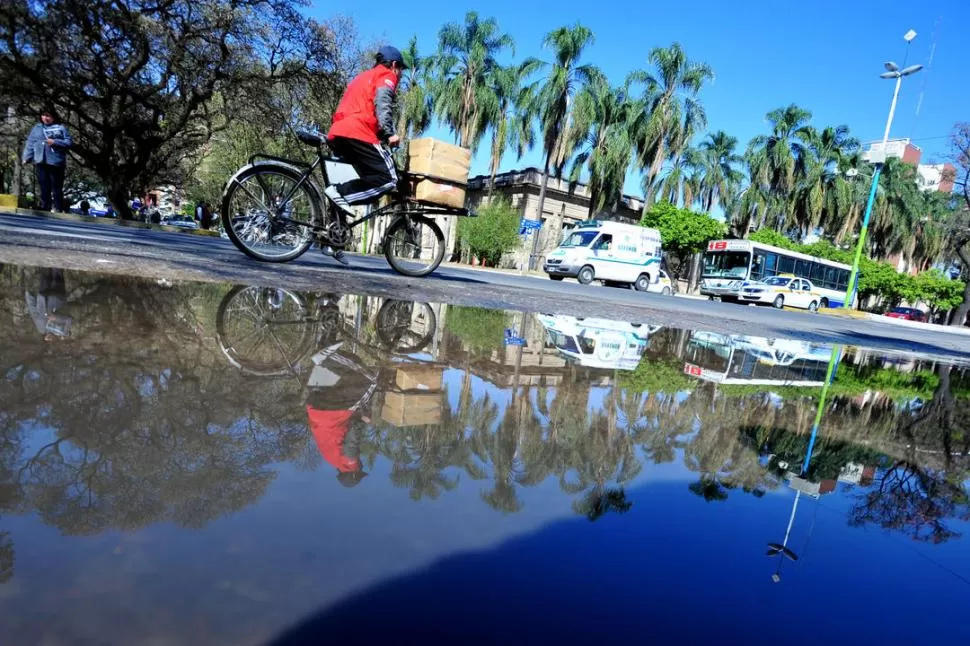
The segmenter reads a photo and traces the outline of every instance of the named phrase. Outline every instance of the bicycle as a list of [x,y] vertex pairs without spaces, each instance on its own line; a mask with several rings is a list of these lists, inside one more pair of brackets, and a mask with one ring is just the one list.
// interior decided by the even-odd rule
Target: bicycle
[[[225,294],[219,306],[216,319],[217,340],[226,359],[236,368],[250,375],[261,377],[284,377],[301,375],[308,368],[306,360],[317,351],[339,340],[357,347],[359,334],[346,326],[338,307],[341,296],[336,294],[307,294],[280,288],[249,286],[237,286]],[[437,321],[430,304],[390,299],[384,299],[372,321],[378,345],[360,351],[375,359],[391,362],[409,359],[412,354],[420,352],[431,343],[437,328]]]
[[[419,201],[412,197],[415,183],[425,179],[447,181],[430,175],[411,173],[398,169],[399,182],[390,202],[361,217],[350,219],[326,197],[312,176],[319,167],[325,187],[331,184],[330,174],[356,177],[351,166],[336,156],[324,153],[325,139],[319,133],[298,129],[295,133],[301,143],[316,148],[316,159],[311,163],[261,153],[254,155],[227,182],[224,188],[221,210],[222,224],[229,238],[239,250],[256,260],[281,263],[297,259],[315,243],[343,249],[350,243],[353,229],[371,220],[389,216],[393,218],[384,233],[381,244],[385,258],[395,271],[408,277],[421,277],[432,273],[442,262],[445,251],[444,234],[432,218],[439,215],[473,216],[467,209],[447,207]],[[279,254],[271,251],[277,247],[285,248]],[[429,243],[436,246],[428,251]]]

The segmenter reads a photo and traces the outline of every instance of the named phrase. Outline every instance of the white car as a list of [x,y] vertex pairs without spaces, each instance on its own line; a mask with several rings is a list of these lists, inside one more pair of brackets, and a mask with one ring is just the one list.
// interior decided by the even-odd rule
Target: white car
[[786,306],[816,311],[822,302],[822,297],[809,280],[789,275],[780,275],[767,278],[762,281],[748,281],[743,284],[739,294],[741,303],[764,305],[771,305],[776,308],[782,308]]
[[650,283],[647,291],[653,293],[657,293],[665,295],[672,295],[672,282],[667,273],[663,270],[659,270],[658,281]]

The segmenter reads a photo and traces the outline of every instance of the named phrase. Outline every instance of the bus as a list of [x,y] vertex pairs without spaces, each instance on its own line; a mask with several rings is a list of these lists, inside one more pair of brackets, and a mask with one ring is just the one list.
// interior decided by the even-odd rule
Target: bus
[[844,305],[851,267],[844,264],[748,240],[718,240],[709,242],[703,259],[700,289],[702,295],[731,302],[738,302],[740,290],[746,281],[760,281],[775,275],[790,275],[809,280],[822,297],[819,306],[837,308]]
[[820,387],[824,385],[833,346],[789,339],[771,339],[741,335],[730,335],[693,331],[686,347],[684,373],[700,379],[726,385],[793,386]]

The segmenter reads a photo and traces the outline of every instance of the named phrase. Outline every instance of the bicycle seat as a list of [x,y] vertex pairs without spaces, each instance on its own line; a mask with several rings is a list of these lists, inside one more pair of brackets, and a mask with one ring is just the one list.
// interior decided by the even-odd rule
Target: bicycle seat
[[296,132],[297,137],[301,143],[315,147],[319,147],[322,145],[324,138],[319,132],[307,129],[298,129]]

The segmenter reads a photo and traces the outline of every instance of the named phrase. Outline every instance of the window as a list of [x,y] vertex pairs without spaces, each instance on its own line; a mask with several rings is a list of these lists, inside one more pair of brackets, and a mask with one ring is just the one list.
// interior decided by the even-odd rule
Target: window
[[568,236],[562,244],[563,247],[584,247],[590,244],[595,239],[598,234],[598,232],[594,230],[583,230],[581,231],[574,231]]
[[612,246],[612,235],[608,234],[603,234],[596,242],[593,246],[593,249],[597,251],[609,251]]
[[777,272],[778,255],[774,253],[767,253],[765,257],[765,276],[774,276]]
[[809,278],[812,282],[818,285],[822,284],[824,282],[825,276],[824,277],[826,267],[819,263],[812,263]]
[[751,258],[749,252],[706,252],[703,257],[703,277],[728,277],[740,279],[746,278],[748,274],[748,268]]
[[793,273],[800,277],[809,277],[811,270],[811,261],[800,259],[795,260],[795,269]]
[[750,279],[755,280],[761,280],[765,275],[766,256],[764,252],[755,252],[753,256],[750,274]]
[[794,268],[795,262],[793,258],[785,256],[779,256],[778,269],[778,273],[784,274],[785,273],[794,273]]
[[837,285],[836,289],[842,291],[846,291],[848,286],[849,274],[849,270],[843,269],[837,269]]

